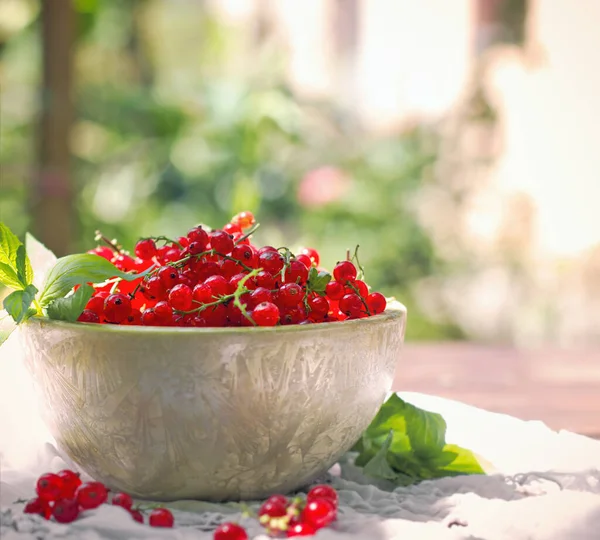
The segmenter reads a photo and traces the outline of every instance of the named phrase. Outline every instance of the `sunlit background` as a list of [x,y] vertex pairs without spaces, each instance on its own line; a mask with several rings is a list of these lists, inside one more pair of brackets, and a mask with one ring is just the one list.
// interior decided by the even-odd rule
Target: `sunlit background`
[[296,247],[302,244],[318,247],[329,267],[359,243],[368,282],[409,307],[408,340],[468,339],[528,346],[543,344],[578,346],[600,343],[600,150],[600,71],[598,67],[600,4],[597,0],[301,0],[0,0],[0,218],[21,236],[28,229],[59,254],[92,248],[96,228],[130,247],[140,235],[182,234],[199,221],[219,227],[238,210],[254,210],[262,224],[258,242]]

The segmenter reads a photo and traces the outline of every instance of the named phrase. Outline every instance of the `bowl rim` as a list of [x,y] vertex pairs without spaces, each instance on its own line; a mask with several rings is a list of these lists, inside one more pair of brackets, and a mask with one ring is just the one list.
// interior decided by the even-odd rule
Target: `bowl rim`
[[394,299],[388,299],[387,309],[381,314],[368,317],[361,319],[357,319],[327,323],[303,325],[290,325],[270,327],[195,327],[145,326],[137,325],[133,326],[104,324],[78,323],[56,320],[43,316],[29,318],[23,326],[38,325],[92,333],[99,333],[123,335],[196,335],[242,335],[247,336],[257,334],[284,334],[300,332],[313,332],[341,330],[380,324],[406,318],[407,310],[405,306]]

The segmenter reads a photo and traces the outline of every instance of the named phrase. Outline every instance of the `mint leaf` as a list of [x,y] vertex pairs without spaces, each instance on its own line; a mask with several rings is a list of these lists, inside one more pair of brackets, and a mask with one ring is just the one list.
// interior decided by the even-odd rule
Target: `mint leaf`
[[72,295],[62,298],[58,298],[50,303],[47,307],[48,318],[72,322],[76,321],[83,311],[87,303],[94,293],[94,288],[88,284],[84,284],[77,289]]
[[307,286],[308,292],[314,292],[321,295],[325,294],[327,284],[331,281],[332,277],[329,273],[322,271],[318,271],[316,268],[312,267],[309,272],[309,278],[308,276]]
[[21,244],[17,249],[16,260],[15,264],[18,278],[21,283],[25,285],[31,284],[33,279],[33,271],[31,267],[31,264],[26,253],[25,245]]
[[359,453],[354,462],[369,476],[391,480],[400,485],[426,479],[467,474],[484,474],[483,468],[473,453],[458,446],[445,443],[446,424],[441,415],[420,409],[404,401],[396,394],[392,394],[379,411],[353,450]]
[[30,307],[38,291],[36,287],[32,285],[28,285],[24,290],[17,290],[13,292],[5,298],[3,304],[4,308],[17,324],[18,324],[35,314],[37,310],[30,308]]
[[151,268],[140,274],[130,274],[120,271],[109,261],[97,255],[85,253],[66,256],[58,259],[48,274],[39,300],[41,307],[46,307],[56,299],[65,297],[76,285],[82,285],[88,283],[99,283],[114,277],[118,277],[130,282],[147,274]]
[[21,244],[18,238],[4,223],[0,222],[0,262],[8,265],[16,270],[17,254],[18,249]]
[[15,268],[8,264],[9,263],[0,262],[0,284],[2,284],[13,289],[22,290],[24,287],[20,280]]

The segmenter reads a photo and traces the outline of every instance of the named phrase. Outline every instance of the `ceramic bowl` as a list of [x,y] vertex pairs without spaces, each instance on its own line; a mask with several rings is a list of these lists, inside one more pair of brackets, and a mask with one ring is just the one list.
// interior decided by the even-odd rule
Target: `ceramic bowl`
[[61,449],[88,474],[115,490],[124,491],[141,498],[163,501],[185,499],[222,501],[261,498],[277,492],[288,492],[307,484],[326,471],[360,438],[390,390],[402,346],[406,321],[406,308],[394,301],[382,315],[347,322],[268,328],[168,328],[75,324],[34,317],[21,327],[26,365],[34,381],[46,422]]

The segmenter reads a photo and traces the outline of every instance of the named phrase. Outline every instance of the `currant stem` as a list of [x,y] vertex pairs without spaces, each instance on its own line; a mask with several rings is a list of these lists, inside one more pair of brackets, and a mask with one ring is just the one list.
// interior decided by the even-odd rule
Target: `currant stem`
[[353,259],[354,259],[359,270],[359,279],[364,280],[365,274],[364,268],[359,261],[358,252],[360,246],[358,244],[355,249]]
[[365,300],[359,291],[349,280],[347,284],[357,295],[360,299],[364,306],[368,315],[369,315],[370,317],[371,313]]
[[141,240],[145,240],[150,239],[156,241],[154,242],[162,241],[166,244],[170,243],[176,245],[181,249],[184,247],[177,241],[165,236],[157,236],[155,237],[146,237],[141,239]]
[[248,238],[260,227],[260,223],[256,223],[251,229],[237,240],[236,239],[235,245],[237,245],[243,241],[244,240]]
[[115,251],[120,254],[123,252],[122,247],[115,243],[115,241],[111,240],[107,237],[102,234],[100,230],[96,230],[94,240],[97,241],[102,241],[105,243]]

